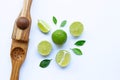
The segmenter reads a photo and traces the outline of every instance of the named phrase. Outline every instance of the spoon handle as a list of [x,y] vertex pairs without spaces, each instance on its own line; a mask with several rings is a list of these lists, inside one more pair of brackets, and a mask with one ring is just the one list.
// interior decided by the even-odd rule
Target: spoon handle
[[12,71],[10,80],[19,80],[19,75],[20,65],[17,61],[13,61],[12,64]]
[[20,16],[26,17],[30,17],[30,10],[32,2],[32,0],[24,0],[24,3],[23,8],[20,14]]

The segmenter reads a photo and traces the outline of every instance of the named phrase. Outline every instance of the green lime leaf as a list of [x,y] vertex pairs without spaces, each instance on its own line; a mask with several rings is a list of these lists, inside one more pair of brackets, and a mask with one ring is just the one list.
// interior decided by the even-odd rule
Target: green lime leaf
[[57,23],[57,19],[54,15],[53,17],[53,21],[56,26]]
[[41,61],[39,66],[43,68],[46,68],[50,63],[52,59],[45,59]]
[[86,41],[84,40],[80,40],[76,42],[75,45],[78,46],[83,46]]
[[67,21],[65,20],[62,21],[60,26],[63,27],[66,25]]
[[73,48],[72,51],[77,55],[82,55],[82,51],[81,50],[77,48]]

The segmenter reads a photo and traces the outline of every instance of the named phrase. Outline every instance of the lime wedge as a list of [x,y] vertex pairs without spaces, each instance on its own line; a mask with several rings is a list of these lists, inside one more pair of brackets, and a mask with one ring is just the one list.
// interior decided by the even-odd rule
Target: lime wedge
[[45,41],[41,41],[38,45],[38,51],[41,55],[45,56],[49,55],[52,49],[52,46],[50,42],[43,40]]
[[48,33],[50,31],[50,27],[46,22],[42,20],[38,20],[38,26],[40,30],[44,33]]
[[70,62],[71,56],[69,52],[65,50],[61,50],[57,53],[56,58],[56,62],[59,66],[64,67],[66,67]]
[[80,22],[73,22],[70,26],[70,28],[69,29],[72,36],[80,36],[82,33],[84,28],[82,23]]

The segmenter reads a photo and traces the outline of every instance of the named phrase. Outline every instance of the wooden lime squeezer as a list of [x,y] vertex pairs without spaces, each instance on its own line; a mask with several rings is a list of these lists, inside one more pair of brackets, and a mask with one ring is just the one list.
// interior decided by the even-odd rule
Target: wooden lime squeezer
[[30,30],[31,26],[31,19],[30,10],[32,2],[32,0],[24,0],[24,4],[22,9],[18,17],[15,22],[12,35],[12,42],[10,54],[11,58],[12,66],[12,70],[10,80],[19,80],[19,76],[20,68],[24,61],[26,57],[28,47],[29,37]]

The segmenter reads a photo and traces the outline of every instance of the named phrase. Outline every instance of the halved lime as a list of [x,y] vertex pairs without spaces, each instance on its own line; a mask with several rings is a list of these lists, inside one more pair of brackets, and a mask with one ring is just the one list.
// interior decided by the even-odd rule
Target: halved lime
[[65,67],[70,63],[71,57],[70,53],[66,50],[61,50],[57,53],[56,58],[56,62],[59,66],[64,67]]
[[41,55],[45,56],[49,55],[52,49],[52,47],[51,43],[45,40],[43,41],[41,41],[38,45],[38,51]]
[[38,20],[38,26],[40,30],[44,33],[48,33],[50,31],[50,27],[46,22],[42,20]]
[[70,28],[69,29],[72,36],[80,36],[82,33],[84,28],[82,23],[80,22],[73,22],[70,26]]
[[52,39],[54,43],[58,44],[62,45],[61,44],[65,43],[67,39],[67,35],[65,31],[59,29],[55,31],[52,33]]

